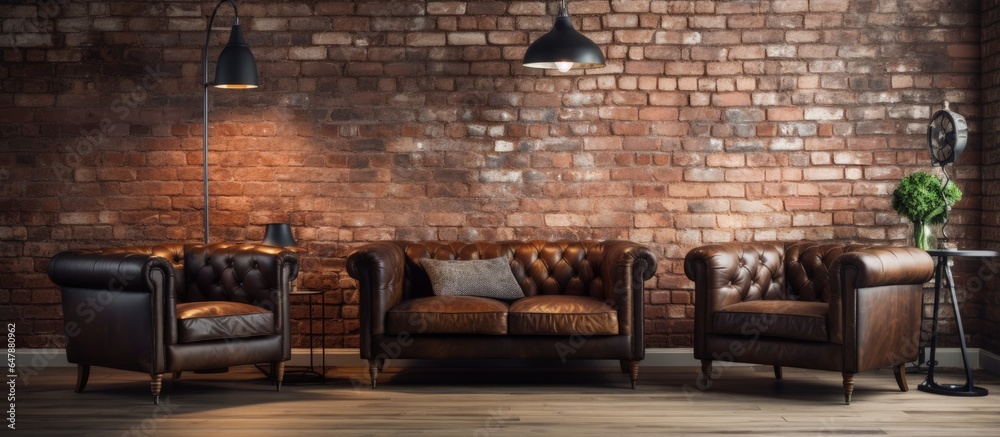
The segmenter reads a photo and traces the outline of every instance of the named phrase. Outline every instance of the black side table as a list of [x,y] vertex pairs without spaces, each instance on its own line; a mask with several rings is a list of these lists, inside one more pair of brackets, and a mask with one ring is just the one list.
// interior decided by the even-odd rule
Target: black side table
[[[290,296],[309,296],[308,308],[309,318],[309,338],[310,358],[308,367],[297,366],[293,368],[286,369],[286,377],[285,382],[324,382],[327,368],[325,362],[325,326],[321,328],[320,332],[321,336],[320,346],[322,366],[322,370],[317,372],[314,360],[315,346],[314,348],[313,309],[314,301],[318,299],[322,302],[322,298],[326,290],[295,289],[289,292]],[[326,310],[326,305],[322,305],[321,316],[321,323],[325,324],[327,319]],[[288,374],[299,376],[301,377],[291,380],[287,379]]]
[[[984,250],[929,250],[926,252],[937,259],[937,265],[935,271],[935,293],[930,358],[929,356],[927,375],[925,381],[918,385],[918,389],[922,391],[937,394],[953,396],[985,396],[989,393],[986,388],[974,386],[972,369],[968,360],[966,342],[951,267],[951,258],[957,257],[976,258],[988,258],[1000,256],[999,252]],[[961,350],[967,378],[965,385],[951,384],[940,384],[934,381],[934,370],[936,366],[936,346],[938,339],[938,331],[939,309],[942,280],[946,276],[958,328]]]

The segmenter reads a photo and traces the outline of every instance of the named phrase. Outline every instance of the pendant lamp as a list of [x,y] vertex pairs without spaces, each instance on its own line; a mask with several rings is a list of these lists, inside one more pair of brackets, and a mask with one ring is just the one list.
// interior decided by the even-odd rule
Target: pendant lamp
[[[207,245],[210,239],[209,228],[209,211],[208,136],[209,87],[227,89],[250,89],[258,87],[258,77],[255,59],[247,45],[240,27],[237,3],[233,0],[221,0],[214,9],[208,24],[203,52],[203,183],[204,209],[204,241]],[[229,3],[234,10],[235,22],[232,27],[229,40],[219,56],[216,66],[215,81],[210,83],[208,70],[209,66],[208,50],[213,23],[217,13],[222,5]]]
[[552,29],[529,46],[524,57],[523,65],[530,68],[555,69],[565,73],[571,69],[597,68],[605,66],[605,59],[601,50],[595,43],[575,30],[569,17],[565,0],[562,0],[559,13]]

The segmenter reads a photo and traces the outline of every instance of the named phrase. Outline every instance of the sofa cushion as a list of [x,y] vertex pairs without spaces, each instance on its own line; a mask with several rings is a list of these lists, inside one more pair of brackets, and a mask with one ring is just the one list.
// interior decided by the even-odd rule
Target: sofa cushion
[[408,333],[413,334],[486,334],[503,335],[507,333],[508,305],[501,301],[489,298],[470,296],[428,296],[405,301],[390,309],[387,314],[387,333],[394,334]]
[[828,303],[780,300],[755,300],[727,306],[715,313],[713,327],[715,334],[745,335],[750,336],[757,335],[824,342],[829,341],[827,326]]
[[509,261],[504,257],[481,260],[439,260],[428,258],[419,260],[427,273],[432,285],[433,294],[437,296],[478,296],[504,300],[512,300],[523,298],[524,294],[511,271]]
[[601,301],[590,297],[559,295],[540,295],[527,297],[516,301],[510,305],[509,325],[510,333],[520,335],[613,335],[618,334],[617,310]]
[[238,338],[271,335],[275,334],[273,313],[269,310],[264,308],[242,303],[225,301],[203,301],[197,302],[180,303],[176,305],[176,310],[178,322],[178,342],[185,343],[232,338]]

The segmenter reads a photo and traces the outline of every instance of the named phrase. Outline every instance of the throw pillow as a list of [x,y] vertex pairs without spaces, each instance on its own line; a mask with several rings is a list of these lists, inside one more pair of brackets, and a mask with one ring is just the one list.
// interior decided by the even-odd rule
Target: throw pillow
[[420,260],[430,279],[434,295],[441,296],[477,296],[505,300],[516,300],[524,297],[523,292],[512,273],[508,259],[502,257],[483,260],[438,260],[426,258]]

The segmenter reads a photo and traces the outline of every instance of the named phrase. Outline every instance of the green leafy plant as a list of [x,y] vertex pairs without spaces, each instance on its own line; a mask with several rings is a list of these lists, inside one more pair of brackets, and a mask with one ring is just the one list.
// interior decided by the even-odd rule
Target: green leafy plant
[[914,242],[917,247],[924,249],[929,249],[929,244],[926,225],[943,223],[947,216],[949,207],[954,204],[962,198],[962,192],[955,184],[949,181],[943,189],[939,177],[923,172],[916,172],[903,178],[893,193],[892,208],[898,213],[914,224]]

